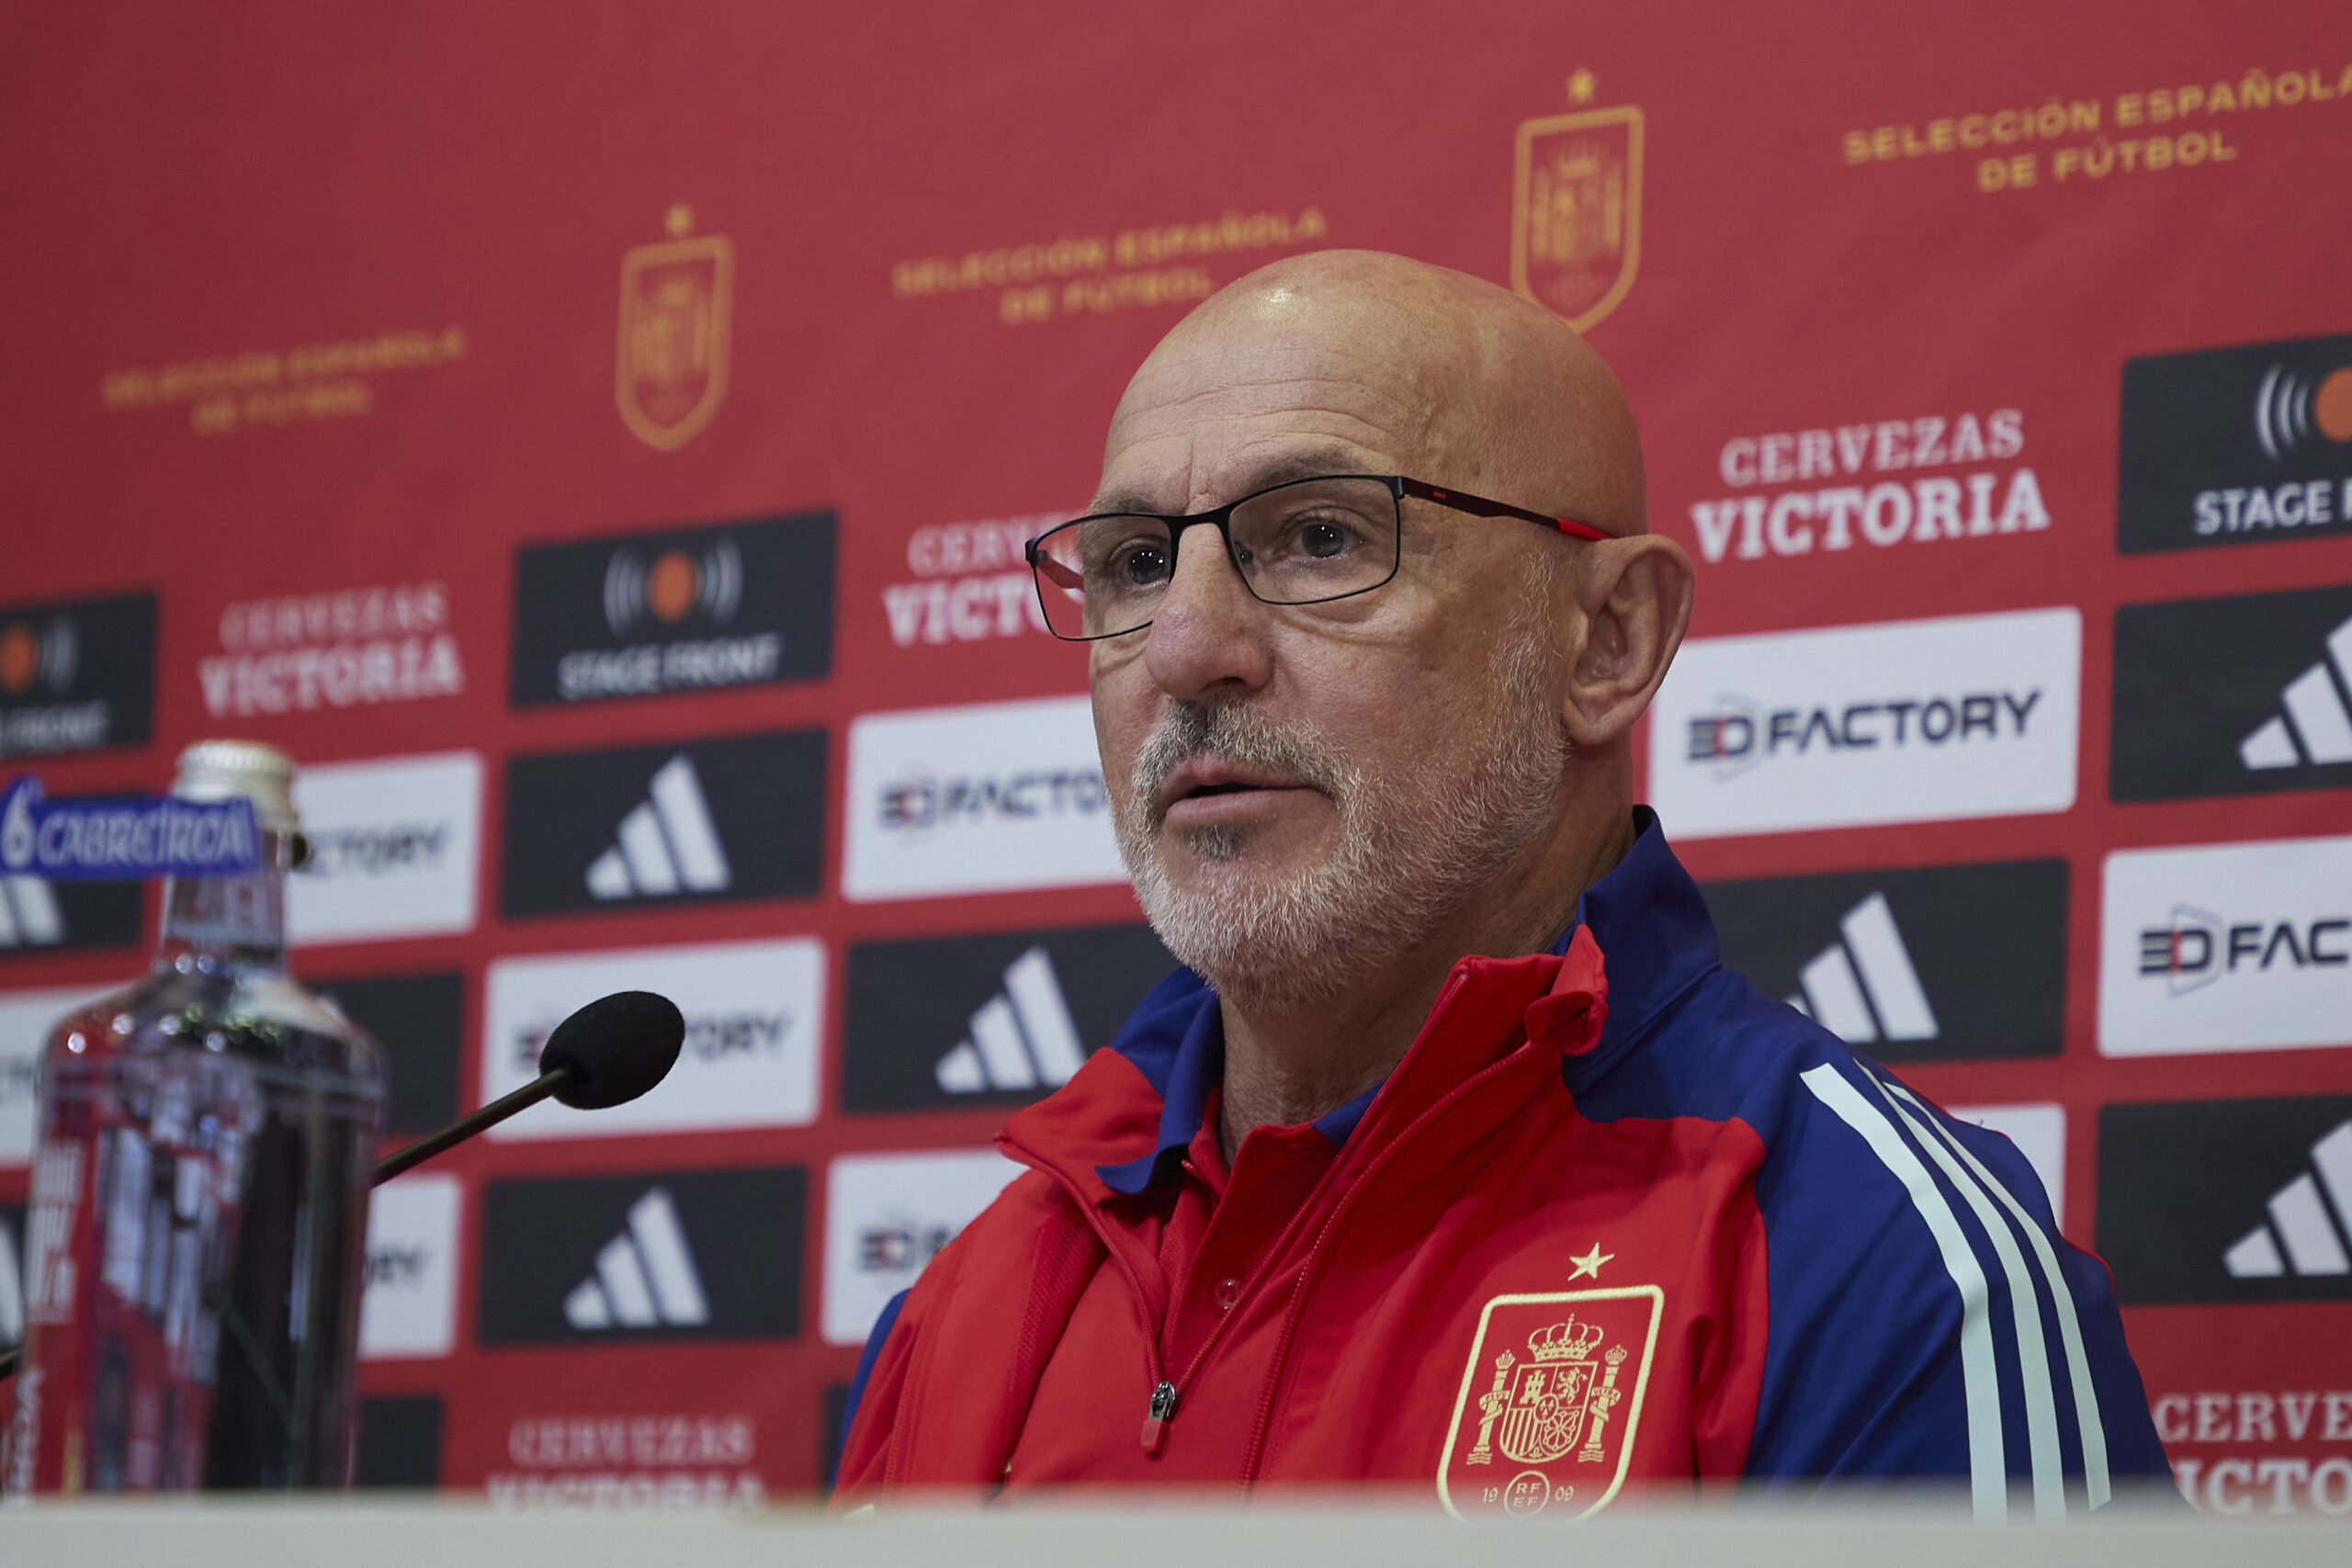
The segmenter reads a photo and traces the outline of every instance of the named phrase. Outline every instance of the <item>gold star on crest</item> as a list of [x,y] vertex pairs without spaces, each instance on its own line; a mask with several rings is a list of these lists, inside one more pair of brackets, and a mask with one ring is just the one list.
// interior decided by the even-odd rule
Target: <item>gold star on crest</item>
[[1571,1261],[1575,1266],[1569,1277],[1570,1280],[1588,1276],[1597,1279],[1600,1266],[1613,1259],[1615,1255],[1603,1253],[1596,1242],[1586,1255],[1579,1257],[1572,1255]]
[[681,202],[672,206],[666,214],[665,228],[672,238],[683,238],[690,232],[694,224],[694,213],[690,205]]
[[1572,101],[1580,105],[1590,102],[1595,94],[1596,85],[1594,74],[1588,69],[1580,67],[1567,80],[1567,92]]

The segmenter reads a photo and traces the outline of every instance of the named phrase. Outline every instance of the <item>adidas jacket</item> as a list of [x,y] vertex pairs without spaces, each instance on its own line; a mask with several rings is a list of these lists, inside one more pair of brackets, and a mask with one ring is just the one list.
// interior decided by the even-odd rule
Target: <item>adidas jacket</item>
[[1223,1044],[1215,997],[1187,971],[1171,976],[1063,1089],[1012,1117],[998,1142],[1028,1168],[882,1316],[853,1387],[837,1496],[853,1505],[900,1488],[1018,1489],[1067,1483],[1258,1485],[1364,1481],[1409,1488],[1458,1516],[1590,1513],[1630,1488],[1922,1476],[1963,1483],[1979,1517],[2096,1507],[2127,1477],[2169,1477],[2103,1266],[2060,1237],[2039,1179],[2006,1139],[1948,1117],[1818,1025],[1724,969],[1705,905],[1647,811],[1628,857],[1583,897],[1562,952],[1456,964],[1416,1043],[1377,1091],[1310,1126],[1255,1131],[1224,1171],[1214,1135]]

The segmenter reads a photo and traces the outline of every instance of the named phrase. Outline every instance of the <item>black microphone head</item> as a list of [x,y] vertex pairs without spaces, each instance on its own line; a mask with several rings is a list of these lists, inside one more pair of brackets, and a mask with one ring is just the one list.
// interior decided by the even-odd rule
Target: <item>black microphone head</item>
[[553,1094],[560,1102],[579,1109],[602,1109],[635,1100],[662,1081],[675,1062],[683,1043],[684,1021],[679,1009],[667,998],[643,990],[611,994],[575,1011],[550,1033],[538,1059],[541,1073],[569,1067],[574,1075]]

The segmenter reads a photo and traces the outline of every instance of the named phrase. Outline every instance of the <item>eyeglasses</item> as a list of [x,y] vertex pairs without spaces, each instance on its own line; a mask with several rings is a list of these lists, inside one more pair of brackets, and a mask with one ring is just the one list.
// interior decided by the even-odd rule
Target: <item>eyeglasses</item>
[[1125,635],[1149,626],[1173,576],[1182,531],[1197,524],[1215,526],[1246,589],[1262,604],[1294,605],[1329,602],[1369,592],[1395,578],[1400,558],[1401,500],[1408,495],[1473,515],[1520,519],[1582,539],[1600,540],[1611,536],[1600,528],[1396,476],[1334,475],[1286,482],[1252,493],[1220,508],[1185,516],[1125,513],[1089,515],[1057,526],[1025,545],[1047,627],[1061,640],[1090,641]]

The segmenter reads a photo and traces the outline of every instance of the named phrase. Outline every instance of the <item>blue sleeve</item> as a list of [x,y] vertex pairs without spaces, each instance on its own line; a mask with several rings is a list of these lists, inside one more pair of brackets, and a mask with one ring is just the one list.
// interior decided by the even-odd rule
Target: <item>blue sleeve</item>
[[888,1301],[869,1335],[846,1393],[840,1427],[835,1434],[833,1461],[825,1478],[825,1490],[829,1495],[837,1484],[840,1461],[861,1404],[869,1375],[908,1298],[908,1292],[900,1291]]
[[2039,1180],[2007,1139],[1943,1115],[1891,1077],[1852,1057],[1827,1060],[1799,1074],[1757,1190],[1765,1225],[1770,1325],[1747,1473],[1774,1483],[1943,1478],[1966,1483],[1976,1517],[1999,1518],[2014,1506],[2045,1517],[2105,1504],[2122,1484],[2169,1474],[2104,1269],[2061,1238]]

